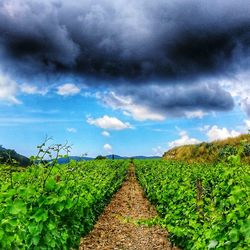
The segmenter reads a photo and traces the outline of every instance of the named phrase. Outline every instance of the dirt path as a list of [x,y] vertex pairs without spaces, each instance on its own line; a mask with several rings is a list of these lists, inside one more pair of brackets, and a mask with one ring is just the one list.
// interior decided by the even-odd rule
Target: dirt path
[[177,250],[177,248],[171,248],[170,243],[166,240],[167,233],[166,231],[155,226],[150,228],[146,226],[136,225],[132,221],[140,219],[148,219],[156,217],[157,215],[155,208],[151,205],[147,199],[143,197],[143,192],[135,177],[133,166],[131,166],[130,172],[128,178],[124,183],[120,190],[116,193],[111,202],[106,208],[103,214],[101,215],[92,232],[81,240],[80,250],[109,250],[113,249],[120,250],[154,250],[156,249]]

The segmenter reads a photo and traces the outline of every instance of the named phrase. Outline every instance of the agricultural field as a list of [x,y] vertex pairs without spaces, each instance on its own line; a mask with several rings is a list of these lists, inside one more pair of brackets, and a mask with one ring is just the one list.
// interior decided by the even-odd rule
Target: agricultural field
[[160,217],[157,223],[168,230],[170,240],[183,249],[195,249],[245,250],[250,249],[250,166],[241,164],[238,156],[232,156],[229,163],[207,164],[189,164],[176,161],[157,160],[153,161],[135,161],[136,175],[148,199],[155,205]]
[[230,250],[250,250],[250,165],[241,161],[240,152],[236,155],[229,156],[226,161],[214,163],[189,163],[177,160],[154,159],[140,160],[106,160],[77,161],[71,160],[66,164],[58,164],[57,158],[51,161],[45,161],[38,155],[49,150],[40,150],[37,157],[31,158],[33,165],[26,167],[18,167],[15,162],[11,165],[0,165],[0,249],[66,249],[96,249],[100,247],[107,249],[131,249],[200,250],[207,249]]
[[41,163],[15,172],[13,167],[1,165],[0,170],[0,249],[71,249],[79,247],[80,237],[87,234],[92,228],[96,220],[112,196],[122,184],[126,175],[129,163],[123,160],[111,161],[102,161],[78,162],[72,161],[68,164],[60,165],[54,162],[45,166]]

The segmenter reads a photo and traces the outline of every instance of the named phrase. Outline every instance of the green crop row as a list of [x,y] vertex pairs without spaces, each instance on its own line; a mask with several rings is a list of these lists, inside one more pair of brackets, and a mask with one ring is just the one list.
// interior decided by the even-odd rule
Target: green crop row
[[121,185],[126,175],[128,167],[128,162],[119,160],[116,161],[106,160],[104,161],[76,162],[72,161],[66,165],[53,164],[45,167],[41,164],[27,168],[29,169],[19,172],[10,172],[10,175],[6,166],[2,167],[3,171],[0,186],[0,249],[47,249],[69,249],[78,248],[80,237],[86,234],[90,231],[98,217],[114,193]]
[[221,163],[216,165],[189,164],[172,161],[155,160],[135,161],[136,171],[137,177],[147,196],[156,207],[161,218],[159,221],[160,225],[168,230],[170,240],[183,249],[189,249],[196,250],[200,249],[239,250],[250,250],[250,166],[241,164],[235,157],[230,164]]

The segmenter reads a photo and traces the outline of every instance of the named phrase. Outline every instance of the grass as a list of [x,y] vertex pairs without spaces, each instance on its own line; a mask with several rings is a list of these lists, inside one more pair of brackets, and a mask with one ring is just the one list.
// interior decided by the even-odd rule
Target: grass
[[250,145],[250,134],[244,134],[237,137],[230,138],[223,140],[218,140],[213,142],[207,143],[208,142],[203,142],[199,144],[191,145],[187,145],[176,147],[164,153],[163,158],[166,159],[182,160],[190,163],[195,162],[216,162],[222,159],[226,159],[230,154],[237,154],[242,147],[244,151],[241,153],[242,159],[245,162],[250,163],[250,151],[249,153]]

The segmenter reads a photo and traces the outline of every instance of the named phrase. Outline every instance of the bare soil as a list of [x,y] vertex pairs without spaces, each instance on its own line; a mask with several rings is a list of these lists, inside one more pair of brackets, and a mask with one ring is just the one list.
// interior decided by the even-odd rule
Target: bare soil
[[144,225],[138,225],[133,221],[144,219],[151,219],[157,216],[157,213],[155,209],[143,195],[142,189],[138,183],[134,174],[134,169],[132,165],[128,177],[119,191],[114,196],[111,202],[106,208],[91,232],[84,238],[82,238],[79,250],[148,250],[164,250],[177,250],[176,246],[171,248],[171,244],[167,241],[167,231],[156,226],[149,227]]

